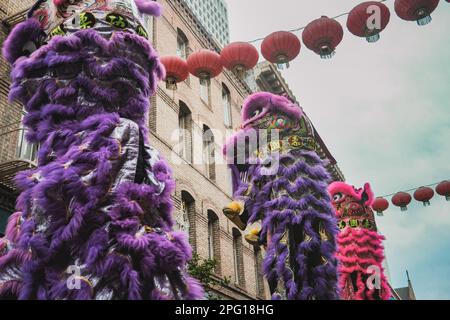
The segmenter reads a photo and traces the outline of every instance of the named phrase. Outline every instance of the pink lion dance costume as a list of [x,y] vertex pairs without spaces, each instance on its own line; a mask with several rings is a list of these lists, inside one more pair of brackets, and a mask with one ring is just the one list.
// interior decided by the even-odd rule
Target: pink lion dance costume
[[[373,211],[371,207],[374,199],[374,195],[368,183],[364,184],[364,188],[356,189],[354,187],[342,182],[335,182],[329,185],[328,189],[332,197],[332,201],[336,214],[340,231],[337,238],[338,244],[338,251],[337,256],[340,263],[339,268],[339,282],[341,293],[341,298],[347,300],[388,300],[391,295],[382,264],[384,260],[384,250],[381,242],[385,239],[382,235],[378,234]],[[368,282],[374,285],[377,283],[368,278],[376,272],[379,276],[379,288],[374,287],[370,288]]]
[[336,243],[337,225],[327,188],[330,178],[324,163],[317,153],[312,125],[303,113],[301,108],[284,97],[265,92],[250,95],[243,104],[241,130],[234,135],[227,144],[224,151],[233,174],[234,201],[223,209],[225,215],[243,231],[248,224],[261,221],[261,230],[253,230],[244,238],[254,245],[263,245],[267,248],[263,266],[263,271],[269,283],[272,299],[303,300],[318,300],[337,299],[337,274]]
[[197,281],[186,274],[186,263],[191,257],[191,249],[183,234],[173,231],[171,194],[175,185],[169,167],[156,150],[149,145],[147,127],[150,96],[155,92],[157,82],[165,73],[155,51],[147,39],[147,32],[143,26],[143,14],[160,15],[160,7],[156,2],[145,0],[53,0],[41,0],[34,5],[26,21],[16,26],[4,44],[3,54],[13,66],[10,99],[16,99],[23,103],[27,112],[24,119],[29,141],[40,144],[38,168],[20,173],[16,180],[22,192],[17,201],[18,212],[11,216],[4,239],[0,239],[0,299],[194,299],[203,297],[203,291]]

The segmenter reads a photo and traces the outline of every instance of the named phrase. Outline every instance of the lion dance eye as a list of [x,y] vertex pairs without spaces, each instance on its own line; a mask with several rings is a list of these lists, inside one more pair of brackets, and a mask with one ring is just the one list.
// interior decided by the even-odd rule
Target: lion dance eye
[[256,109],[254,112],[253,110],[252,117],[256,117],[257,116],[262,112],[261,108]]
[[337,193],[333,195],[333,202],[337,202],[343,199],[344,195],[341,193]]

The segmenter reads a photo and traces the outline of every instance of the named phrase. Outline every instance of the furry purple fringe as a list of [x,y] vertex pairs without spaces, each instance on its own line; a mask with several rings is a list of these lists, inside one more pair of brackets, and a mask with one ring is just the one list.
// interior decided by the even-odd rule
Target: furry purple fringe
[[11,32],[9,37],[5,41],[3,46],[2,53],[6,60],[12,65],[19,57],[27,55],[32,52],[25,52],[25,46],[29,43],[37,43],[39,38],[43,31],[42,30],[39,23],[36,19],[28,19],[22,23],[18,24]]
[[[265,92],[260,92],[248,97],[242,109],[242,129],[233,136],[224,147],[224,154],[228,161],[232,160],[234,198],[244,202],[249,224],[261,220],[262,227],[259,237],[267,245],[265,258],[263,264],[263,270],[271,288],[272,299],[306,300],[315,299],[339,299],[337,278],[336,239],[338,231],[336,220],[327,188],[330,178],[326,168],[326,163],[313,151],[292,148],[286,151],[263,154],[267,159],[253,157],[259,146],[252,143],[243,143],[254,131],[259,136],[261,131],[273,130],[272,123],[284,118],[285,128],[279,130],[279,135],[285,138],[290,135],[301,135],[305,138],[312,138],[313,132],[305,117],[305,132],[300,129],[303,113],[300,107],[286,98]],[[274,174],[267,175],[266,163],[278,163],[279,167]],[[239,180],[242,173],[245,181]]]
[[[37,169],[21,172],[15,180],[22,192],[17,201],[18,213],[11,218],[0,258],[0,273],[14,274],[14,278],[1,285],[0,297],[27,299],[201,299],[204,292],[197,281],[186,274],[185,266],[191,257],[191,249],[183,235],[172,231],[172,201],[170,197],[174,187],[171,171],[164,159],[155,160],[150,167],[148,158],[144,159],[147,168],[164,188],[162,192],[156,184],[146,184],[130,181],[112,187],[119,169],[116,164],[122,155],[122,142],[111,136],[125,119],[136,123],[141,136],[146,144],[148,130],[146,120],[149,108],[149,96],[155,92],[157,80],[164,76],[164,71],[153,48],[144,38],[118,31],[108,40],[91,30],[84,30],[65,37],[57,36],[29,56],[18,59],[14,65],[10,97],[23,103],[27,112],[24,122],[28,130],[27,139],[40,144]],[[23,28],[32,21],[17,26],[4,50],[11,61],[15,59]],[[71,274],[67,268],[75,265],[80,274]],[[72,282],[80,284],[75,290],[67,285]]]

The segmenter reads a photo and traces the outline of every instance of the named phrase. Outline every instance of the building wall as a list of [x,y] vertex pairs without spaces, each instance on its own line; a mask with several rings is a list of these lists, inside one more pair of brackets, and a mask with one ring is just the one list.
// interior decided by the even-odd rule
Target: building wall
[[[230,92],[231,100],[231,111],[232,127],[238,127],[240,123],[240,109],[244,99],[248,93],[247,88],[231,74],[224,72],[216,78],[211,80],[210,93],[210,103],[205,103],[200,97],[200,79],[190,75],[188,80],[178,85],[178,89],[174,92],[165,88],[164,83],[159,83],[157,94],[153,108],[152,114],[156,116],[156,130],[151,130],[151,143],[167,157],[172,166],[177,182],[175,197],[177,206],[175,215],[180,214],[181,191],[186,191],[195,199],[195,234],[192,242],[194,249],[201,257],[208,257],[208,211],[214,212],[219,219],[220,239],[220,256],[218,260],[220,272],[217,276],[231,279],[231,289],[219,289],[231,298],[257,298],[257,283],[253,248],[243,240],[243,272],[245,285],[234,285],[237,281],[234,274],[233,240],[232,231],[233,225],[221,214],[221,208],[231,201],[231,181],[229,173],[221,155],[221,148],[227,134],[231,134],[232,130],[224,125],[224,113],[222,101],[222,84],[226,86]],[[159,1],[164,6],[163,17],[154,20],[154,37],[153,41],[160,56],[176,55],[177,49],[177,29],[181,30],[187,38],[189,45],[188,52],[211,46],[198,33],[192,26],[187,15],[172,1]],[[193,163],[189,163],[176,153],[173,148],[178,142],[178,136],[175,132],[178,128],[178,117],[180,100],[191,110],[193,125]],[[213,130],[216,144],[215,156],[216,162],[216,177],[215,181],[208,178],[206,167],[202,159],[202,136],[203,124]]]

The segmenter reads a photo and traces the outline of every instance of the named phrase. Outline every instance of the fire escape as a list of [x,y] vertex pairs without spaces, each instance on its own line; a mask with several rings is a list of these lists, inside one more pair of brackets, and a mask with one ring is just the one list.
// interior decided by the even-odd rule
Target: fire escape
[[2,152],[0,166],[0,185],[15,193],[17,190],[14,182],[14,178],[18,172],[29,169],[35,168],[36,166],[37,151],[38,149],[37,145],[27,142],[25,138],[25,131],[18,122],[13,125],[8,125],[0,128],[0,147]]
[[[22,127],[20,119],[9,119],[6,117],[0,120],[0,187],[9,194],[12,195],[17,193],[17,189],[14,183],[14,178],[18,172],[36,167],[37,150],[37,146],[26,141],[25,136],[25,129]],[[11,108],[14,110],[21,110],[22,108],[18,103],[7,103],[7,98],[9,91],[9,69],[4,67],[0,69],[0,98],[4,108]],[[23,10],[12,15],[5,16],[6,11],[0,8],[1,22],[1,28],[8,33],[12,27],[24,20],[28,10]],[[7,64],[4,60],[0,59],[0,63]]]

